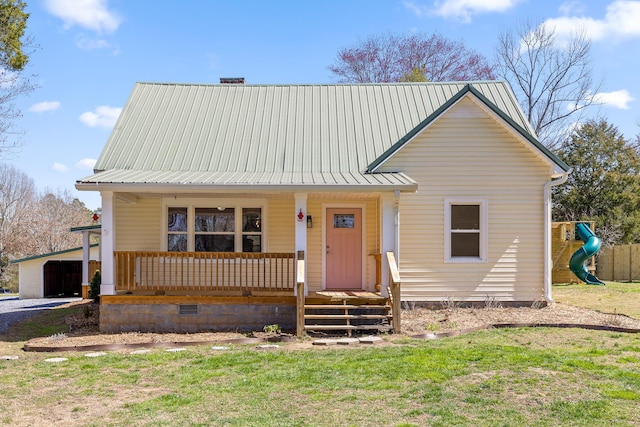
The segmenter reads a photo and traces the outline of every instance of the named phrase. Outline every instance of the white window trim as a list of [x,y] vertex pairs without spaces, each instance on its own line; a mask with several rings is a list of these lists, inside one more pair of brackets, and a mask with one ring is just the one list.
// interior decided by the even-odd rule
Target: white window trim
[[[168,207],[187,207],[187,252],[195,252],[195,208],[213,208],[222,207],[235,209],[235,224],[234,239],[235,252],[242,252],[242,237],[244,233],[242,231],[242,208],[261,208],[261,236],[262,253],[267,252],[268,245],[267,226],[268,222],[267,199],[215,199],[193,198],[170,198],[163,198],[162,207],[161,251],[167,251],[168,221]],[[248,234],[259,234],[257,233],[245,233]]]
[[[451,197],[444,199],[444,216],[445,220],[444,231],[444,263],[486,263],[488,260],[488,199],[484,198]],[[451,205],[476,205],[480,207],[480,257],[451,257]]]

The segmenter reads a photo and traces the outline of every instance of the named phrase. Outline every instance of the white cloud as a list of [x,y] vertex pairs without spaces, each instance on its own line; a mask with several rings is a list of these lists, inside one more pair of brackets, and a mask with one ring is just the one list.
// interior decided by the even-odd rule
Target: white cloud
[[63,20],[66,28],[69,28],[75,25],[98,32],[105,32],[110,33],[116,31],[122,20],[115,12],[108,10],[107,0],[45,0],[45,7],[49,13]]
[[571,1],[567,1],[560,5],[559,10],[562,15],[579,14],[583,13],[585,8],[584,4],[577,0],[573,0]]
[[485,13],[506,12],[522,0],[435,0],[433,9],[427,9],[426,7],[417,5],[414,1],[404,1],[404,6],[411,10],[419,16],[427,14],[431,14],[447,18],[454,18],[466,23],[470,22],[473,15]]
[[122,109],[118,107],[100,106],[93,111],[85,112],[80,115],[79,119],[86,125],[90,127],[98,127],[108,129],[113,127]]
[[57,110],[59,108],[60,108],[61,103],[57,101],[44,101],[37,103],[29,107],[28,111],[38,113]]
[[87,51],[102,50],[111,50],[111,53],[115,56],[120,54],[120,49],[118,45],[114,45],[110,42],[104,39],[100,39],[96,38],[94,39],[83,36],[81,36],[76,39],[76,46],[83,50]]
[[65,165],[61,163],[57,163],[57,162],[52,165],[52,170],[63,173],[68,171],[68,167]]
[[84,50],[92,50],[107,49],[111,48],[111,44],[107,41],[103,39],[92,39],[84,37],[80,37],[76,42],[76,46]]
[[629,103],[636,99],[629,94],[628,90],[618,90],[620,91],[606,92],[601,92],[594,95],[593,98],[596,103],[611,106],[620,109],[626,110],[630,109]]
[[567,15],[560,17],[546,20],[544,24],[552,25],[555,29],[557,34],[560,39],[567,39],[573,34],[584,31],[587,36],[593,40],[600,40],[623,39],[627,38],[640,37],[640,25],[637,24],[640,20],[640,1],[634,0],[616,0],[607,6],[605,16],[601,19],[584,16],[569,16],[570,14],[581,13],[573,7],[561,7],[560,11]]
[[427,7],[418,5],[415,2],[411,1],[403,1],[403,5],[412,12],[419,17],[425,15],[429,13],[429,9]]
[[93,170],[94,167],[97,161],[98,160],[90,158],[86,158],[84,159],[79,160],[81,161],[76,162],[75,167],[79,169]]

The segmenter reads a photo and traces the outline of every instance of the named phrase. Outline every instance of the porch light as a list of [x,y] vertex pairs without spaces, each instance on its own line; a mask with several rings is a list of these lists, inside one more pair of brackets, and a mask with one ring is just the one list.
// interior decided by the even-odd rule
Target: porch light
[[313,222],[311,214],[306,216],[307,228],[313,228]]
[[217,210],[221,212],[225,210],[225,207],[217,207]]

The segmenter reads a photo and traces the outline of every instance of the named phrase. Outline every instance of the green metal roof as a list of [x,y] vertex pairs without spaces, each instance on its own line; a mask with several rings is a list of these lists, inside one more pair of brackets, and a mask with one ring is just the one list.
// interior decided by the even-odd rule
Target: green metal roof
[[72,232],[93,231],[97,231],[95,232],[101,231],[101,224],[95,224],[93,225],[85,226],[81,226],[71,227],[70,230]]
[[355,172],[336,172],[318,173],[290,172],[224,172],[140,171],[122,170],[118,169],[100,172],[82,181],[85,185],[106,184],[122,185],[127,184],[135,184],[137,190],[151,189],[155,186],[161,185],[165,188],[173,185],[177,188],[183,188],[188,185],[192,188],[204,187],[208,190],[223,190],[227,189],[244,190],[251,190],[256,186],[263,188],[272,186],[274,190],[301,191],[315,187],[317,189],[349,190],[354,191],[359,187],[370,190],[402,190],[413,191],[417,190],[417,183],[403,173],[378,173],[374,174]]
[[[78,251],[83,251],[83,246],[74,248],[43,254],[36,255],[10,261],[11,264],[15,264],[27,261],[54,256],[67,253]],[[96,243],[89,246],[92,247],[96,247],[100,244]]]
[[96,184],[142,184],[243,185],[375,185],[416,186],[408,177],[396,174],[374,177],[368,172],[372,163],[391,150],[461,92],[472,88],[532,141],[538,144],[509,86],[505,82],[488,81],[484,82],[418,83],[339,85],[254,85],[230,84],[216,85],[137,83],[134,88],[95,166],[96,175],[78,181],[78,189],[90,189]]

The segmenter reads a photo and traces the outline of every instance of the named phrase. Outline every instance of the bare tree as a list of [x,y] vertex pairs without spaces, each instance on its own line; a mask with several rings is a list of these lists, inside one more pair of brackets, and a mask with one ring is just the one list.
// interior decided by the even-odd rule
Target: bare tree
[[23,250],[21,238],[25,219],[29,217],[32,208],[36,193],[33,180],[21,171],[12,166],[0,163],[0,276],[4,276],[4,270],[9,259],[18,257],[26,254]]
[[[440,35],[412,34],[407,35],[379,34],[370,37],[356,45],[339,50],[334,64],[328,68],[342,82],[358,83],[412,81],[450,81],[489,80],[494,79],[492,67],[483,56],[465,47],[463,43],[449,40]],[[416,76],[416,72],[422,73],[424,78]]]
[[81,246],[82,239],[80,234],[70,232],[70,227],[90,225],[92,213],[79,199],[73,197],[68,190],[60,191],[45,190],[43,194],[39,196],[31,212],[28,228],[25,232],[25,236],[29,236],[28,241],[36,242],[36,246],[31,249],[33,254],[41,254],[59,251]]
[[15,99],[22,95],[26,95],[34,90],[36,86],[19,73],[0,68],[0,157],[13,152],[22,144],[20,137],[23,132],[15,126],[15,121],[23,115],[14,103]]
[[591,43],[585,32],[573,32],[565,42],[559,38],[554,27],[547,24],[535,24],[531,22],[526,22],[513,29],[505,31],[500,35],[496,53],[497,75],[510,83],[529,122],[540,140],[551,149],[557,148],[570,132],[571,121],[578,121],[580,114],[583,110],[596,102],[596,97],[601,85],[594,82],[591,62]]
[[14,266],[9,265],[10,260],[28,256],[43,254],[81,246],[82,238],[80,234],[70,232],[70,227],[87,225],[91,223],[92,212],[78,198],[73,198],[68,190],[47,191],[38,196],[33,180],[23,172],[10,165],[0,163],[0,285],[5,286],[9,283],[16,291],[17,287],[14,276],[17,272]]

